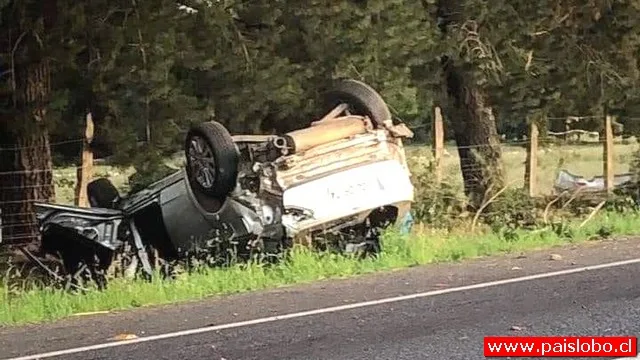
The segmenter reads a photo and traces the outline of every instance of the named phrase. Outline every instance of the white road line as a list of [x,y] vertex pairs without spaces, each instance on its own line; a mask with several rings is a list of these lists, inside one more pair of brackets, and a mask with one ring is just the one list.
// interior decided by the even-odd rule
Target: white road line
[[115,342],[110,342],[31,355],[13,358],[8,358],[3,360],[35,360],[92,351],[141,343],[199,334],[235,328],[243,327],[285,320],[305,317],[379,305],[441,295],[510,284],[560,276],[573,274],[588,271],[604,269],[629,265],[640,263],[640,258],[596,265],[563,270],[482,283],[458,287],[425,292],[376,300],[318,309],[250,320],[192,329]]

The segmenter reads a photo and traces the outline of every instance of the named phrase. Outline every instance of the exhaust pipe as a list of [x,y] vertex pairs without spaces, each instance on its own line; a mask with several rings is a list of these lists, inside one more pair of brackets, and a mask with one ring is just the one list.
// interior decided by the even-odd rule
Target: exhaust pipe
[[350,116],[339,120],[323,122],[318,122],[313,126],[303,129],[293,131],[275,139],[274,144],[277,148],[284,149],[288,149],[289,154],[304,151],[317,146],[353,136],[359,134],[365,133],[372,126],[367,123],[365,118]]

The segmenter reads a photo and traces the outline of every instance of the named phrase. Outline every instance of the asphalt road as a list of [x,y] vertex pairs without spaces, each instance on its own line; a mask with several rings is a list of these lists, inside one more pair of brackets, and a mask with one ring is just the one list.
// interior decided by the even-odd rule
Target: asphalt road
[[[87,351],[56,357],[60,359],[196,359],[217,360],[260,359],[394,360],[409,359],[483,359],[483,336],[491,335],[640,335],[640,263],[434,295],[413,299],[269,322]],[[236,322],[441,289],[450,289],[462,286],[640,257],[640,240],[628,240],[593,244],[583,247],[533,253],[526,256],[488,259],[461,264],[425,267],[349,280],[322,283],[174,306],[73,319],[47,325],[0,329],[0,359],[111,342],[115,335],[132,332],[141,338],[202,327]],[[561,260],[548,260],[551,253],[563,255]]]

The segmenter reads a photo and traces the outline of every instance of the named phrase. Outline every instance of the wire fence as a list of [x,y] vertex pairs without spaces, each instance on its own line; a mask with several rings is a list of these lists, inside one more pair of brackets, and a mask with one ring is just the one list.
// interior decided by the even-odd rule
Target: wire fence
[[[569,144],[557,143],[541,146],[537,153],[537,171],[535,175],[535,181],[539,184],[537,192],[541,195],[548,194],[554,192],[554,184],[562,172],[583,177],[587,180],[593,177],[604,176],[604,158],[603,153],[604,141],[595,141],[588,144]],[[527,148],[528,142],[503,142],[501,145],[502,165],[506,183],[514,187],[524,187],[527,164]],[[482,165],[461,165],[458,149],[455,145],[445,146],[441,166],[443,173],[443,178],[448,182],[452,181],[463,187],[461,171],[482,170]],[[637,142],[619,141],[614,144],[614,167],[616,174],[627,174],[630,169],[630,163],[638,146]],[[421,167],[425,162],[433,161],[432,149],[419,146],[411,146],[407,150],[409,160],[414,168],[414,172],[424,171]],[[482,147],[467,147],[478,150]]]
[[[22,150],[26,149],[33,148],[32,146],[17,146],[9,144],[0,144],[0,151],[13,151]],[[85,140],[83,139],[69,139],[71,140],[67,140],[56,142],[50,143],[49,145],[53,148],[62,145],[77,144],[81,143]]]
[[[532,183],[536,184],[535,195],[542,196],[560,193],[566,185],[604,190],[607,167],[616,173],[614,184],[623,183],[631,169],[631,164],[639,143],[630,132],[619,131],[611,140],[603,135],[607,131],[580,128],[580,121],[574,121],[573,126],[562,131],[542,131],[535,141],[528,133],[525,140],[505,140],[500,143],[501,161],[505,182],[511,188],[526,188]],[[76,197],[77,171],[83,166],[59,167],[51,169],[24,169],[0,171],[0,202],[2,234],[1,242],[5,244],[27,243],[32,240],[33,227],[38,225],[33,209],[33,203],[50,201],[37,196],[50,188],[50,184],[17,185],[9,179],[17,175],[34,175],[51,172],[55,196],[52,201],[58,204],[73,205]],[[441,181],[446,183],[448,187],[460,189],[456,195],[463,199],[465,185],[474,185],[467,180],[466,184],[462,172],[483,171],[483,166],[477,163],[461,164],[459,150],[482,150],[486,145],[460,147],[450,143],[444,145],[437,166],[442,175]],[[432,186],[434,157],[434,150],[431,146],[412,145],[405,148],[417,192],[422,191],[424,187]],[[128,187],[128,179],[134,169],[124,170],[103,164],[94,166],[93,177],[108,177],[120,191],[125,192]],[[49,144],[54,152],[58,146],[74,143],[81,143],[85,139],[74,139]],[[531,166],[531,146],[534,141],[539,144],[534,155],[537,161],[533,172]],[[34,200],[22,200],[17,192],[32,192]],[[0,152],[14,151],[26,148],[0,145]],[[608,164],[606,155],[607,143],[613,152],[612,163]],[[555,121],[565,122],[565,118],[548,118],[549,123]],[[627,118],[622,120],[640,122],[640,118]],[[580,118],[598,119],[595,115]],[[454,197],[450,192],[440,196]],[[532,181],[527,178],[528,174],[532,175]]]
[[[37,233],[38,224],[34,204],[38,202],[52,202],[60,204],[74,205],[77,180],[77,171],[82,166],[61,167],[54,164],[53,168],[33,168],[28,161],[17,162],[16,152],[28,150],[42,151],[42,144],[32,146],[8,144],[0,144],[0,159],[14,159],[13,163],[5,161],[0,167],[0,244],[17,245],[31,243]],[[53,142],[48,143],[51,153],[57,153],[69,145],[81,144],[87,140],[80,138]],[[107,166],[96,166],[96,175],[109,175],[114,172]]]
[[[615,127],[608,136],[604,119],[600,116],[583,116],[579,117],[559,118],[547,118],[548,128],[556,130],[541,131],[536,135],[530,133],[523,139],[501,141],[502,164],[507,183],[517,187],[525,187],[531,184],[525,184],[527,172],[532,172],[533,176],[530,183],[536,185],[534,191],[538,196],[554,192],[555,181],[567,180],[572,175],[583,177],[580,183],[586,183],[592,187],[602,182],[602,177],[606,178],[607,169],[615,173],[614,182],[619,181],[621,176],[627,176],[635,153],[638,149],[638,143],[633,130],[640,122],[639,118],[617,118],[614,122]],[[461,165],[459,153],[461,149],[482,152],[488,145],[465,146],[461,147],[452,143],[444,146],[440,153],[439,170],[447,182],[462,182],[461,172],[479,170],[477,164],[465,162]],[[417,157],[423,162],[435,159],[431,154],[439,150],[416,146],[408,149],[409,157]],[[586,119],[593,120],[588,128],[581,128],[582,124],[577,119]],[[534,154],[533,165],[530,159],[531,150]],[[631,130],[625,130],[626,125],[630,125]],[[597,127],[599,121],[602,121],[601,127]],[[625,126],[620,126],[621,121]],[[612,153],[608,157],[607,152]]]

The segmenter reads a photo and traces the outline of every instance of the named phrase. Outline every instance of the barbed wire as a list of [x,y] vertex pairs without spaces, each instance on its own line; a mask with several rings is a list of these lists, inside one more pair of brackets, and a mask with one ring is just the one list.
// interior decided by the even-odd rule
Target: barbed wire
[[39,223],[35,222],[15,222],[13,223],[5,224],[4,222],[2,225],[2,229],[5,230],[20,227],[37,227]]
[[[37,235],[30,235],[8,236],[3,236],[1,241],[0,246],[5,245],[11,245],[16,246],[28,244],[33,240],[38,238],[40,236],[36,234]],[[18,240],[24,240],[24,242],[18,242]]]
[[547,117],[544,119],[549,120],[558,120],[577,119],[579,120],[584,119],[596,119],[600,118],[604,120],[605,116],[594,115],[574,116],[569,115],[571,116],[559,117]]
[[[538,138],[538,142],[540,146],[555,145],[562,148],[564,146],[569,147],[579,145],[579,146],[600,145],[604,145],[607,140],[600,139],[592,141],[584,141],[558,140],[554,142],[545,142],[542,138]],[[531,144],[531,140],[515,140],[511,141],[503,141],[497,144],[498,145],[504,148],[529,145]],[[495,146],[494,144],[483,144],[459,146],[455,144],[449,144],[445,143],[444,148],[466,149],[487,148]],[[424,146],[423,144],[419,144],[413,145],[413,144],[408,147],[413,150],[417,147],[431,149],[431,147]],[[622,141],[614,141],[614,145],[627,145]],[[640,142],[636,144],[640,144]]]
[[[10,144],[0,144],[0,151],[14,151],[27,149],[32,148],[41,148],[43,145],[25,146],[14,146]],[[548,117],[547,120],[566,120],[571,118],[582,119],[591,119],[600,118],[603,116],[590,115],[592,116],[578,116],[556,117]],[[50,143],[49,146],[54,147],[67,144],[80,143],[86,141],[82,137],[77,139],[73,139]],[[413,130],[428,127],[433,125],[429,123],[423,123],[423,124],[408,126]],[[629,120],[640,121],[640,117],[616,117],[617,120]],[[582,130],[592,132],[591,130],[579,129],[571,129],[574,130]]]
[[[577,116],[571,115],[565,116],[552,116],[544,117],[545,120],[552,121],[564,121],[572,119],[578,120],[585,120],[600,119],[605,120],[606,116],[602,115],[581,115]],[[640,121],[640,117],[636,116],[620,116],[616,115],[611,117],[616,120],[623,120]],[[408,126],[411,129],[417,129],[432,126],[432,123],[428,122],[423,122],[413,125]],[[525,123],[525,119],[523,117],[522,122]],[[403,122],[407,122],[400,119]]]
[[[445,144],[444,148],[448,153],[443,154],[449,159],[456,159],[441,166],[443,174],[443,183],[448,186],[453,186],[455,190],[441,188],[441,185],[434,183],[416,183],[416,192],[423,192],[419,206],[437,206],[445,214],[456,214],[461,211],[444,208],[436,202],[450,202],[455,207],[464,203],[466,198],[461,189],[478,185],[478,181],[464,181],[461,172],[485,171],[483,164],[462,162],[454,151],[458,149],[486,149],[497,144],[456,146],[455,144]],[[7,212],[1,214],[0,231],[7,232],[1,238],[0,247],[6,244],[17,245],[28,243],[39,235],[29,234],[27,230],[37,228],[38,223],[34,221],[33,212],[24,212],[35,202],[48,202],[41,199],[15,200],[0,201],[0,207],[5,208]],[[598,174],[602,173],[603,156],[586,157],[579,159],[558,157],[558,151],[569,151],[573,153],[603,146],[607,142],[599,137],[592,141],[570,141],[562,137],[575,138],[567,134],[557,133],[547,134],[542,131],[539,138],[540,150],[544,150],[548,143],[556,146],[549,156],[558,162],[563,161],[565,168],[572,168],[572,161],[578,161],[597,164],[593,166],[593,170],[598,169]],[[0,176],[52,173],[55,187],[75,187],[77,170],[83,166],[70,166],[50,169],[31,169],[7,171],[0,171]],[[548,166],[543,172],[549,179],[540,180],[540,172],[536,180],[540,195],[559,195],[556,186],[558,169],[556,165],[551,172]],[[505,171],[513,172],[517,166],[519,180],[509,186],[513,188],[523,188],[527,183],[524,177],[526,166],[526,152],[524,148],[514,152],[521,156],[521,161],[511,162]],[[47,184],[0,186],[0,193],[11,190],[32,189],[43,189],[52,186]],[[523,147],[531,144],[531,139],[525,140],[503,140],[498,144],[503,151],[510,147]],[[41,146],[21,146],[8,147],[0,145],[0,151],[15,151],[31,148],[38,148]],[[413,155],[419,158],[421,153],[432,153],[432,146],[421,145]],[[76,139],[50,143],[51,147],[67,144],[82,143],[85,139]],[[640,117],[617,117],[618,120],[640,121]],[[58,203],[69,204],[73,203],[73,199],[57,200]],[[620,184],[615,188],[625,190],[633,185]],[[69,185],[55,182],[61,177],[68,180]],[[602,118],[602,116],[581,116],[580,119],[589,119]],[[501,211],[483,213],[488,216],[501,215]],[[538,165],[544,160],[546,155],[538,155]],[[549,120],[565,120],[570,117],[553,117]],[[419,166],[421,160],[407,159]],[[412,129],[430,126],[432,124],[422,124]],[[420,175],[420,170],[416,168],[412,175]],[[616,167],[621,163],[616,153]],[[580,168],[592,168],[583,164]],[[586,175],[583,180],[591,180]],[[557,141],[546,141],[549,139],[557,139]],[[122,171],[113,169],[121,175]],[[616,140],[615,145],[622,144]],[[408,158],[413,154],[407,152]],[[8,211],[14,208],[15,212]]]
[[[11,175],[32,174],[53,173],[54,176],[63,171],[75,175],[76,171],[83,168],[82,166],[71,166],[67,167],[46,169],[31,169],[7,171],[0,171],[0,175]],[[565,147],[571,147],[571,150],[581,149],[585,150],[589,148],[589,145],[595,146],[598,145],[602,146],[606,142],[601,140],[578,143],[552,143],[559,148]],[[445,145],[443,149],[448,151],[453,150],[465,149],[469,150],[490,148],[496,146],[492,144],[485,144],[461,146],[454,145]],[[503,150],[506,148],[519,146],[522,147],[531,143],[530,141],[511,141],[509,142],[502,142],[497,144]],[[4,190],[11,189],[28,188],[30,187],[13,186],[15,187],[3,188]],[[430,152],[434,150],[429,147],[419,145],[419,147],[425,147],[424,152]],[[415,147],[408,147],[407,151],[417,151]],[[619,142],[615,142],[614,145],[626,145],[623,143]],[[541,146],[540,146],[540,151],[545,149]]]
[[3,214],[2,217],[4,218],[11,217],[15,217],[30,216],[34,214],[31,212],[22,212],[20,213],[13,213]]
[[[588,119],[600,119],[605,120],[606,116],[602,115],[588,115],[576,116],[568,115],[570,116],[560,117],[547,117],[544,119],[551,120],[560,120],[575,119],[579,120]],[[640,117],[636,116],[626,116],[612,115],[612,118],[616,120],[625,120],[640,121]]]
[[54,173],[58,172],[58,173],[62,171],[69,172],[75,175],[75,171],[82,168],[82,166],[69,166],[71,167],[66,167],[47,169],[36,169],[26,170],[4,171],[0,171],[0,175],[12,175],[42,173]]
[[[440,213],[439,216],[453,215],[465,210],[458,207],[466,205],[466,198],[462,192],[458,192],[455,188],[451,188],[452,183],[450,180],[453,176],[445,176],[441,183],[432,182],[416,184],[418,192],[423,194],[416,206],[421,207],[423,212],[430,207],[435,206]],[[28,241],[38,237],[38,235],[19,233],[12,233],[12,229],[21,228],[29,229],[38,227],[38,223],[33,221],[32,213],[20,212],[2,214],[2,231],[9,233],[3,237],[0,246],[7,244],[14,245],[19,244],[20,240]],[[545,193],[540,195],[556,196],[560,196],[561,191],[556,188],[554,183],[547,188]],[[456,184],[461,187],[478,185],[476,181],[462,181]],[[524,177],[522,181],[509,183],[511,188],[524,188]],[[483,211],[484,216],[502,215],[502,211]],[[619,184],[616,188],[621,189],[633,187],[634,185]],[[33,202],[30,200],[17,201],[14,203],[26,203]],[[450,205],[442,205],[442,201],[450,203],[452,207],[446,207]],[[442,184],[446,185],[449,189],[441,188]],[[24,215],[23,219],[19,218]],[[459,178],[459,175],[454,176]]]
[[[8,171],[0,171],[0,176],[26,174],[53,173],[54,184],[57,188],[64,187],[75,187],[76,180],[75,178],[77,170],[82,169],[82,165],[49,169],[31,169]],[[564,147],[574,153],[593,148],[597,146],[602,146],[606,141],[602,139],[598,140],[574,143],[566,140],[550,143],[558,147],[554,151],[554,157],[557,151],[562,151]],[[461,171],[483,171],[484,169],[481,163],[469,163],[458,160],[442,168],[448,167],[453,169],[457,172]],[[444,155],[448,158],[458,158],[457,154],[452,153],[458,149],[482,149],[496,145],[476,145],[460,146],[445,144],[444,150],[446,151]],[[434,149],[430,146],[418,145],[418,147],[407,147],[407,153],[409,162],[416,161],[411,159],[413,155],[420,158],[420,154],[431,154]],[[47,184],[24,185],[18,185],[0,186],[0,192],[11,190],[32,189],[39,189],[51,187]],[[507,141],[502,141],[498,144],[502,150],[509,147],[530,145],[531,140],[509,140]],[[522,149],[513,152],[522,156],[522,161],[512,165],[517,165],[520,171],[524,170],[526,163],[526,151]],[[601,171],[602,156],[596,156],[591,159],[579,161],[591,161],[598,164],[598,169]],[[8,200],[0,202],[0,205],[20,204],[23,200]],[[557,161],[566,160],[565,164],[570,166],[572,159],[563,159],[561,158]],[[68,184],[61,184],[56,180],[61,178],[68,181]],[[72,142],[73,140],[55,143],[53,145]],[[544,159],[544,155],[538,155],[539,162]],[[28,200],[31,202],[39,202],[43,200]],[[123,173],[119,170],[114,170],[119,175]],[[20,213],[13,216],[28,215]],[[574,147],[574,145],[588,145],[584,146]],[[540,151],[544,149],[541,143]],[[2,216],[9,216],[7,213]],[[84,141],[82,139],[74,141]],[[621,142],[616,142],[617,146]]]
[[[31,189],[35,189],[48,188],[52,185],[42,184],[37,184],[35,185],[14,186],[0,186],[0,191],[3,190],[16,190]],[[57,169],[52,170],[55,172],[56,170]],[[3,173],[1,172],[0,172],[1,175]],[[54,186],[56,185],[55,183]]]
[[0,205],[19,204],[42,202],[46,201],[47,200],[37,199],[30,199],[28,200],[16,200],[0,201]]
[[[67,167],[57,167],[50,169],[31,169],[7,171],[0,171],[0,175],[11,175],[48,173],[52,172],[55,177],[61,176],[63,172],[68,173],[72,176],[75,176],[77,170],[82,169],[82,166],[69,166]],[[603,139],[596,141],[592,141],[575,143],[569,142],[559,142],[551,143],[557,150],[562,151],[562,148],[565,147],[573,152],[584,150],[589,150],[607,143]],[[464,149],[481,149],[493,147],[496,145],[478,144],[478,145],[458,146],[454,144],[445,144],[443,150],[445,150],[451,155],[451,150]],[[419,144],[406,147],[407,152],[411,155],[423,153],[432,153],[434,149],[430,146]],[[529,145],[531,141],[505,141],[497,144],[503,153],[505,149],[518,146]],[[45,186],[47,185],[33,185],[31,186],[22,186],[0,187],[2,189],[18,189]],[[623,142],[615,142],[614,145],[628,145]],[[521,151],[514,149],[514,153],[520,153]],[[121,173],[121,170],[113,170],[116,172]],[[542,145],[539,150],[545,150]],[[107,165],[99,165],[102,166],[109,166]],[[544,144],[545,146],[550,144]]]
[[[14,151],[27,149],[34,148],[39,148],[43,146],[41,145],[27,146],[12,146],[9,144],[0,144],[0,151]],[[78,143],[82,143],[85,139],[77,139],[73,140],[68,140],[57,142],[49,143],[49,147],[53,147],[66,144]]]

